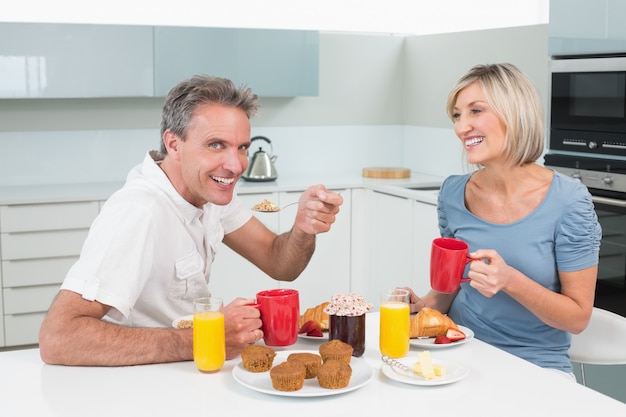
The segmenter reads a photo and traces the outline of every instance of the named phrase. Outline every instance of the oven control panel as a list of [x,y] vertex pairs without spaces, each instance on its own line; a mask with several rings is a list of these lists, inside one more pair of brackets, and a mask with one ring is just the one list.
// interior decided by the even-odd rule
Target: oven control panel
[[571,177],[579,180],[589,188],[594,189],[617,193],[626,193],[626,160],[617,160],[594,158],[549,153],[544,156],[544,165],[555,170]]
[[596,155],[603,156],[626,156],[626,134],[561,130],[553,128],[550,132],[550,149],[572,152],[586,153],[590,156]]

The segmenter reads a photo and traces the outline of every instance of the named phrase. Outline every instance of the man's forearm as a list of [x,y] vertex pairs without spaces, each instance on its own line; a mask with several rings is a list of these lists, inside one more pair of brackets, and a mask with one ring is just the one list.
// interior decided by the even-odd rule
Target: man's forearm
[[278,236],[275,240],[272,248],[274,259],[278,259],[277,263],[273,268],[273,272],[271,276],[278,280],[285,281],[292,281],[298,277],[308,264],[315,250],[316,235],[312,235],[304,233],[294,228],[292,230]]
[[106,322],[102,320],[90,317],[73,318],[75,330],[67,330],[48,337],[40,342],[41,353],[43,361],[53,364],[97,366],[119,366],[180,361],[193,359],[192,330],[188,329],[182,330],[170,328],[132,328]]

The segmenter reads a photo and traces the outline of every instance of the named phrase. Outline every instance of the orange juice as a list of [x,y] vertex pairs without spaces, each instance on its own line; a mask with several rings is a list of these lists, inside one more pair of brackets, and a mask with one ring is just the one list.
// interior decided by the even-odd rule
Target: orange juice
[[220,370],[224,363],[226,354],[225,341],[224,314],[219,311],[203,311],[194,313],[193,326],[193,347],[194,361],[198,369],[205,372],[210,372]]
[[382,355],[386,355],[391,358],[398,358],[403,357],[409,352],[410,338],[410,309],[407,303],[395,301],[388,301],[381,304],[380,309],[380,342],[379,347]]

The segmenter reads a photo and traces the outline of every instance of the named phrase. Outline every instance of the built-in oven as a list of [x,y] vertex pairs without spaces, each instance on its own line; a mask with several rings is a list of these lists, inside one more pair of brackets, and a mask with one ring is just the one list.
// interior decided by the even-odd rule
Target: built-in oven
[[578,179],[589,188],[603,232],[595,305],[626,316],[626,56],[585,56],[551,60],[551,65],[549,150],[544,158],[544,165]]

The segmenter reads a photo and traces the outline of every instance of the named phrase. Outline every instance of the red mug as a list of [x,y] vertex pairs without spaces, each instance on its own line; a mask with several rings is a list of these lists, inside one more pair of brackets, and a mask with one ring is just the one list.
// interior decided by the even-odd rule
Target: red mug
[[461,240],[452,238],[435,238],[432,243],[430,263],[430,278],[431,288],[438,292],[447,293],[453,293],[457,291],[461,283],[471,279],[462,277],[466,264],[477,259],[469,257],[469,247],[467,243]]
[[265,344],[269,346],[288,346],[296,344],[299,326],[299,294],[297,290],[291,289],[271,289],[259,292],[256,296],[257,305],[260,311]]

